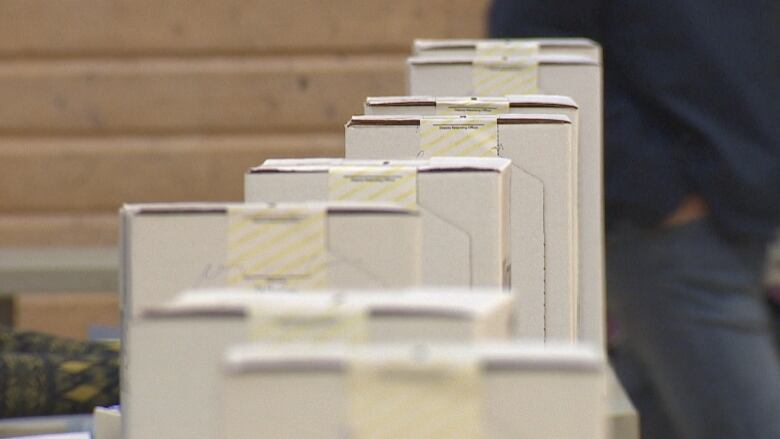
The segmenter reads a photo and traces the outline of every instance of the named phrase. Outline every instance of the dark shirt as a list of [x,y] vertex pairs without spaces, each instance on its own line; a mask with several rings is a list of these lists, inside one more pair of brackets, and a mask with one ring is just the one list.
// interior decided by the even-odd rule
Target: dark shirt
[[736,239],[767,239],[780,222],[780,30],[780,0],[495,0],[490,13],[490,35],[495,38],[581,36],[592,38],[603,45],[605,74],[605,166],[607,223],[622,219],[654,227],[680,204],[686,195],[699,194],[710,206],[712,218],[724,233]]

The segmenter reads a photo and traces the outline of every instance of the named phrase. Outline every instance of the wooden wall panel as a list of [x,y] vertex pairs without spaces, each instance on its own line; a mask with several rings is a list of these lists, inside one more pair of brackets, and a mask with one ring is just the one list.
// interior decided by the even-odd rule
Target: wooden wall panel
[[484,31],[483,22],[488,0],[199,0],[0,0],[0,56],[136,55],[141,54],[267,53],[408,51],[413,37],[441,38],[481,36]]
[[116,245],[117,207],[127,201],[241,200],[243,173],[247,167],[272,157],[334,156],[343,155],[343,125],[352,114],[361,113],[364,97],[405,93],[405,61],[413,38],[477,37],[484,34],[484,20],[489,0],[131,0],[0,0],[0,247],[81,246]]
[[0,214],[0,248],[51,247],[104,247],[117,245],[118,239],[118,217],[116,211],[106,212],[49,213],[41,214],[26,212],[7,214]]
[[89,328],[94,325],[116,327],[120,325],[119,298],[116,293],[40,293],[36,294],[19,294],[14,297],[14,325],[16,329],[28,331],[36,331],[68,338],[87,339]]
[[325,130],[340,131],[350,115],[362,113],[362,104],[368,95],[395,95],[404,93],[404,58],[398,57],[357,56],[353,57],[238,58],[181,59],[30,61],[0,63],[0,94],[6,104],[0,106],[0,134],[71,134],[217,132],[264,132]]
[[239,200],[243,199],[243,174],[249,168],[269,158],[321,156],[326,157],[343,156],[343,133],[276,136],[203,136],[92,138],[0,138],[0,212],[34,212],[115,211],[122,203],[166,201],[216,201]]

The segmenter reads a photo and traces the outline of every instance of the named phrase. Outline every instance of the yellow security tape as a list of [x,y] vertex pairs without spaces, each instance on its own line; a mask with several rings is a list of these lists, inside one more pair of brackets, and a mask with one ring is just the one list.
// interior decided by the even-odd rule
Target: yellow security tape
[[293,343],[307,343],[340,342],[355,344],[366,342],[368,337],[368,319],[364,308],[352,307],[347,307],[335,305],[319,309],[304,309],[292,307],[268,306],[255,306],[250,308],[248,323],[250,340],[260,342],[276,344]]
[[459,117],[438,117],[424,118],[420,120],[420,156],[426,158],[438,156],[457,156],[482,157],[497,156],[498,142],[497,117],[473,117],[461,116]]
[[229,268],[228,283],[233,286],[240,286],[261,289],[277,289],[290,290],[327,288],[328,282],[326,239],[326,211],[324,207],[308,208],[294,208],[263,206],[232,206],[228,212],[228,247],[227,264]]
[[472,97],[467,99],[453,99],[441,98],[436,100],[436,115],[474,115],[478,116],[483,115],[496,115],[509,113],[510,106],[508,99],[500,98],[493,99]]
[[525,57],[503,58],[488,57],[482,58],[478,57],[473,60],[473,84],[474,94],[480,96],[500,96],[530,94],[538,93],[538,59],[534,57]]
[[538,42],[530,41],[504,40],[492,40],[490,41],[483,41],[477,42],[476,49],[476,56],[481,57],[534,57],[538,55],[540,50],[540,45]]
[[396,203],[408,208],[417,208],[417,170],[413,167],[385,166],[341,166],[330,168],[329,173],[328,187],[329,193],[329,200],[334,201],[387,202]]
[[475,439],[483,437],[481,418],[481,387],[479,366],[476,361],[463,359],[459,361],[427,361],[387,362],[356,361],[351,365],[349,375],[349,410],[348,417],[351,437],[364,438],[390,438],[409,439],[413,438],[448,439],[452,438]]

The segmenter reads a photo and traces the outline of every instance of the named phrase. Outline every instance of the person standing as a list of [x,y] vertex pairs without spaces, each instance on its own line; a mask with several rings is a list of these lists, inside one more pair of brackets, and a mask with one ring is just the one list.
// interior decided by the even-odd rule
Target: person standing
[[622,337],[614,348],[611,362],[640,413],[643,438],[780,438],[780,361],[760,283],[767,242],[780,223],[780,4],[777,0],[726,1],[670,0],[634,1],[601,0],[494,0],[489,14],[491,37],[589,37],[603,44],[605,62],[605,146],[607,294],[608,305],[619,324]]

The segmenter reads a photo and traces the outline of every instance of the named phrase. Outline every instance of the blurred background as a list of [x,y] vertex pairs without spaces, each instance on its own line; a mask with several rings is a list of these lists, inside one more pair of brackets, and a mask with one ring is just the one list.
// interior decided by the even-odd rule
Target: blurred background
[[343,125],[352,114],[360,114],[365,96],[405,94],[404,60],[414,37],[443,38],[484,36],[488,0],[297,0],[282,2],[274,0],[0,0],[0,281],[0,324],[74,337],[99,336],[119,324],[116,281],[117,209],[124,202],[199,200],[241,200],[244,170],[270,157],[337,156],[343,155]]
[[[343,123],[353,114],[359,114],[365,95],[404,95],[404,61],[414,36],[429,39],[485,36],[488,0],[342,0],[322,1],[225,0],[217,2],[201,0],[0,0],[0,171],[0,324],[77,337],[118,324],[116,272],[117,208],[124,202],[193,200],[241,200],[243,171],[269,157],[338,156],[343,154]],[[770,262],[769,287],[780,285],[780,250],[775,251],[776,262]]]

